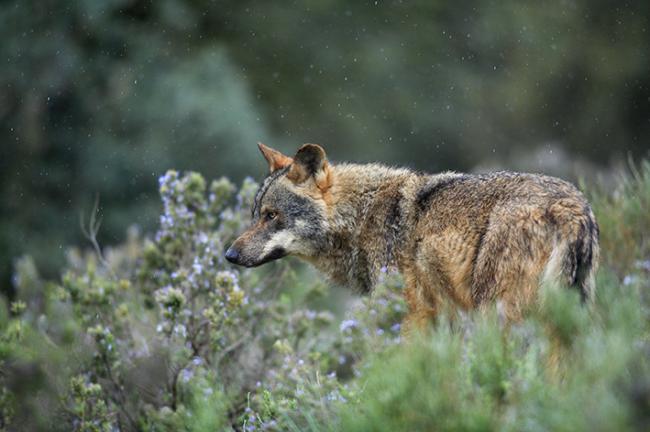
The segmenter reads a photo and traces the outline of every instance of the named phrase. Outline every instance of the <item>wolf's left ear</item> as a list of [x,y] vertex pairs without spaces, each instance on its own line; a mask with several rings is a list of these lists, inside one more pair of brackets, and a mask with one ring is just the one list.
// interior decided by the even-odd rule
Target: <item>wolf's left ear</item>
[[271,148],[258,141],[258,147],[269,165],[269,169],[271,173],[279,169],[285,168],[290,165],[294,161],[289,157],[284,155],[278,151]]
[[308,179],[313,178],[316,185],[320,190],[324,192],[331,186],[332,180],[332,175],[330,166],[323,148],[316,144],[304,144],[298,151],[293,159],[293,163],[290,168],[287,177],[295,183],[302,183]]

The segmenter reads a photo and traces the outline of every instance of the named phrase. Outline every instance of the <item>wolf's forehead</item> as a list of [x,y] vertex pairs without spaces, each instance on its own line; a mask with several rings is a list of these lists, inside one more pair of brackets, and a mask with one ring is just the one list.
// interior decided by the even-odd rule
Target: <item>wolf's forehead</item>
[[264,194],[260,196],[259,205],[260,209],[266,205],[268,205],[279,208],[286,209],[297,203],[304,203],[307,199],[304,197],[299,195],[288,185],[286,180],[279,179],[268,186]]
[[282,178],[278,178],[268,182],[263,182],[257,195],[253,213],[254,218],[260,217],[261,210],[266,206],[282,211],[285,217],[292,220],[300,218],[316,221],[321,218],[317,206],[312,200],[305,196],[296,192],[291,186],[290,181]]
[[283,169],[275,171],[265,178],[262,182],[254,198],[252,212],[253,219],[260,214],[262,203],[265,197],[274,184],[277,183],[280,178],[288,171],[288,167]]

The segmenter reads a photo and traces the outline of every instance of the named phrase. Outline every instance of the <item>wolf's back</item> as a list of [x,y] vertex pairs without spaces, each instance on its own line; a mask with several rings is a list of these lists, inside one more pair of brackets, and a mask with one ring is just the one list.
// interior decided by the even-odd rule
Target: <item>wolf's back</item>
[[471,281],[472,302],[476,305],[507,293],[520,299],[513,299],[513,303],[526,303],[540,282],[556,282],[577,288],[584,300],[592,299],[599,252],[598,239],[598,227],[591,209],[583,195],[570,183],[545,175],[499,172],[485,175],[474,175],[450,173],[430,177],[415,197],[415,203],[423,215],[418,225],[417,237],[433,237],[436,242],[453,246],[435,246],[428,252],[443,259],[442,273],[452,280]]

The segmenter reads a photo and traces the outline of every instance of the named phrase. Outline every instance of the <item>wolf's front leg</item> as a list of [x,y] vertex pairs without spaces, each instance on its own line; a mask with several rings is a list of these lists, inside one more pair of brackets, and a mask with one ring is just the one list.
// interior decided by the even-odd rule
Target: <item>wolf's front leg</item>
[[418,309],[420,310],[410,311],[404,319],[401,328],[401,335],[403,339],[410,340],[416,335],[425,331],[434,321],[436,314],[435,309]]

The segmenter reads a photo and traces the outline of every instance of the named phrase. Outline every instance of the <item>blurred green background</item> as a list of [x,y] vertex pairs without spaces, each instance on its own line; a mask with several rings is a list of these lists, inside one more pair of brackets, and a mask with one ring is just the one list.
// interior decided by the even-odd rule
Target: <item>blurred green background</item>
[[156,179],[168,168],[197,170],[210,179],[224,174],[238,181],[249,174],[259,179],[267,170],[254,145],[258,140],[291,154],[303,141],[323,144],[332,160],[381,161],[431,171],[505,168],[546,172],[567,177],[592,176],[626,158],[647,156],[650,143],[650,2],[589,0],[540,2],[509,0],[496,2],[303,0],[290,2],[179,0],[17,0],[0,2],[0,279],[3,291],[9,291],[12,260],[25,252],[33,255],[46,276],[55,274],[67,245],[83,243],[79,213],[89,213],[97,195],[103,220],[99,241],[109,245],[123,240],[128,226],[137,223],[146,233],[155,227],[160,210]]

